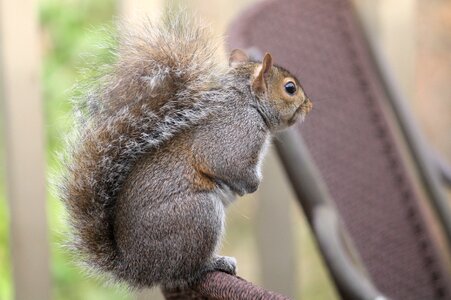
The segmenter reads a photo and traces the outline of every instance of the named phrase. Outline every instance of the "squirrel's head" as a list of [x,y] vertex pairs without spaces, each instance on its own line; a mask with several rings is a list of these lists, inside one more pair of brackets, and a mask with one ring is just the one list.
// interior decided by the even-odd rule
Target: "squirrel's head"
[[267,124],[273,130],[277,130],[285,128],[294,124],[299,117],[303,118],[312,108],[312,104],[309,98],[305,95],[304,91],[296,77],[283,68],[273,64],[272,56],[269,52],[265,54],[262,62],[252,62],[244,51],[236,49],[231,52],[229,60],[229,65],[241,73],[249,75],[249,85],[252,93],[255,97],[257,108]]

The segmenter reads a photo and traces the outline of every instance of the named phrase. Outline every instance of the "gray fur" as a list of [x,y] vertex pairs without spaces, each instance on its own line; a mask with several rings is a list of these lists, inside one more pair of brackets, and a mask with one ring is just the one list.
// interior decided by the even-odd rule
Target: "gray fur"
[[[258,64],[250,62],[236,68],[222,67],[214,57],[215,47],[208,30],[181,13],[168,17],[159,25],[147,23],[139,30],[122,32],[117,49],[115,64],[101,68],[104,72],[87,91],[83,101],[78,104],[78,125],[64,163],[67,170],[60,184],[61,197],[67,209],[73,230],[72,244],[75,251],[91,270],[110,275],[113,280],[126,283],[132,287],[148,287],[156,285],[177,286],[193,283],[209,270],[220,270],[235,274],[235,259],[218,256],[217,252],[224,227],[224,209],[236,196],[254,192],[261,181],[261,162],[272,131],[288,126],[288,116],[292,122],[302,107],[294,100],[269,99],[269,95],[277,95],[279,89],[268,84],[268,91],[258,95],[251,89],[251,79]],[[283,71],[275,70],[270,80],[280,80]],[[302,93],[302,103],[307,103]]]
[[[124,184],[124,189],[119,196],[116,208],[115,236],[122,263],[118,277],[137,286],[149,286],[157,284],[176,285],[193,282],[206,271],[218,269],[234,272],[235,266],[233,262],[215,255],[224,227],[224,209],[236,196],[254,192],[261,181],[259,166],[260,153],[265,142],[269,137],[269,131],[258,112],[252,107],[250,101],[255,102],[250,94],[246,97],[236,95],[223,105],[222,110],[214,112],[202,123],[185,131],[183,135],[176,137],[157,150],[144,156],[135,166]],[[203,163],[214,173],[215,188],[209,191],[192,185],[193,168],[191,164]]]

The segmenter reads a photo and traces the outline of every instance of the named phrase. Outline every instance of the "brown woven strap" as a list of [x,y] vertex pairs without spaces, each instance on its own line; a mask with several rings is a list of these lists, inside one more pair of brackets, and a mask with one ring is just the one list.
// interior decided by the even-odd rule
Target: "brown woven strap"
[[213,272],[211,273],[207,273],[197,285],[187,289],[163,290],[163,294],[167,300],[196,299],[219,300],[223,299],[236,300],[259,299],[264,300],[289,300],[289,298],[273,292],[268,291],[249,282],[239,277],[232,276],[222,272]]

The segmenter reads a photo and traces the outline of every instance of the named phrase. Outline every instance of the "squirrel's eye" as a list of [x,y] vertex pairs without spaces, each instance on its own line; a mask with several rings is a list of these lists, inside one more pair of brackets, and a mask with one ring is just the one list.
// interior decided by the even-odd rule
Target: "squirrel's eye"
[[295,94],[297,89],[296,90],[296,86],[294,82],[290,81],[286,83],[284,87],[286,92],[290,95],[294,95]]

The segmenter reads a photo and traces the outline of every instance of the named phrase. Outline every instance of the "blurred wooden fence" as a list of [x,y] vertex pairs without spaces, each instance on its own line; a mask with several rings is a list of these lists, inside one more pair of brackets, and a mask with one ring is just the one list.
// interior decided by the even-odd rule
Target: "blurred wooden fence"
[[[4,140],[6,147],[6,179],[8,200],[10,212],[10,228],[13,275],[15,299],[25,300],[51,299],[51,280],[49,256],[48,231],[46,220],[46,206],[44,134],[43,109],[40,85],[40,41],[36,2],[32,0],[0,0],[0,83],[5,133]],[[294,251],[288,200],[291,196],[274,155],[272,152],[265,166],[266,179],[257,195],[259,199],[258,220],[271,220],[271,226],[266,222],[258,222],[258,245],[263,285],[294,298],[296,286],[293,264]],[[413,62],[413,21],[416,0],[389,1],[355,0],[367,26],[373,35],[390,54],[390,61],[394,63],[398,74],[402,74],[404,89],[408,91],[410,87]],[[164,0],[145,1],[141,0],[119,0],[120,14],[130,17],[159,10],[165,5]],[[137,295],[137,299],[158,299],[162,297],[158,291],[146,291]],[[221,1],[222,5],[236,5],[238,1]],[[274,250],[273,245],[284,245],[282,252]]]
[[48,232],[46,218],[45,157],[44,148],[43,109],[40,84],[40,48],[39,28],[36,3],[31,0],[16,1],[0,0],[0,45],[1,89],[2,93],[5,135],[7,176],[6,180],[10,214],[10,248],[11,252],[15,299],[30,299],[42,300],[51,298],[50,282]]

